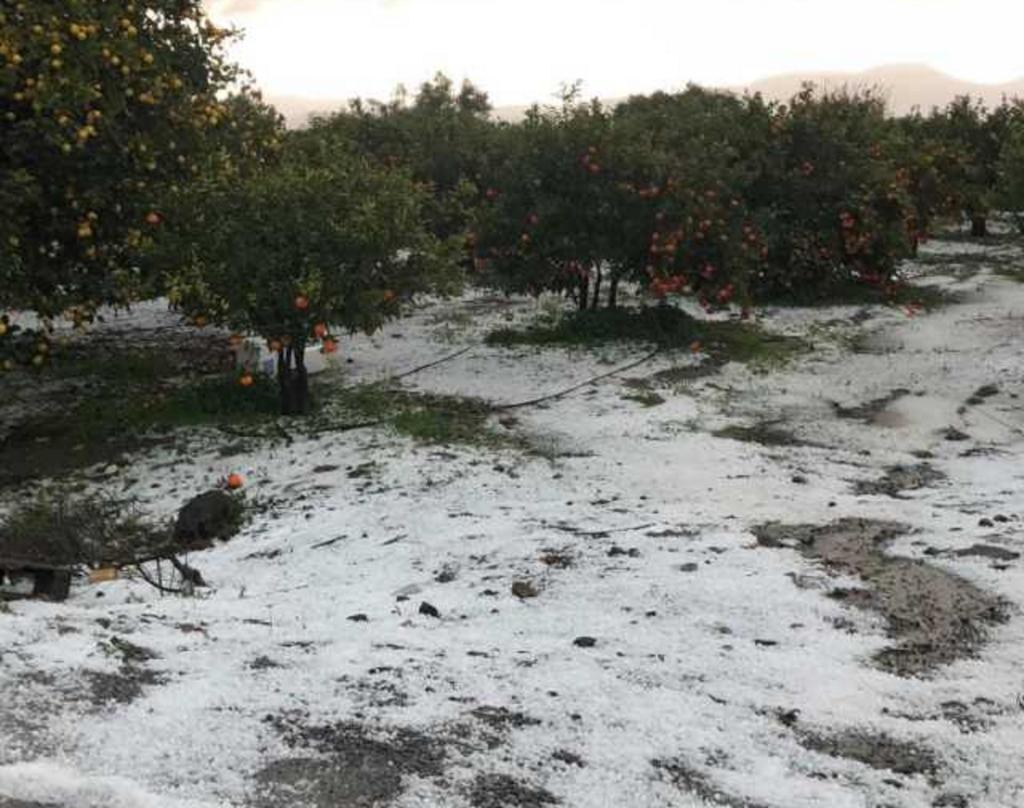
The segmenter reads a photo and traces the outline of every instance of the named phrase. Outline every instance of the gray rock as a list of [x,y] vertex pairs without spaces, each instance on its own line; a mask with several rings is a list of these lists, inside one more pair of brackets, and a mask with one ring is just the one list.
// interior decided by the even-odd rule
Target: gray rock
[[241,503],[229,494],[220,490],[212,490],[196,497],[184,505],[179,512],[174,529],[173,537],[175,544],[184,549],[194,550],[209,548],[216,540],[227,541],[239,531],[241,517]]

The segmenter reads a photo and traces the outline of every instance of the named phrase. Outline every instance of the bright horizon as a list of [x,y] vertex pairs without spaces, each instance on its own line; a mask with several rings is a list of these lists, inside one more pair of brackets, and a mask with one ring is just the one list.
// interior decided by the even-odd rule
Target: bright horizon
[[550,101],[562,84],[582,79],[586,96],[614,97],[680,87],[691,81],[714,86],[741,86],[779,74],[798,72],[859,71],[886,64],[922,63],[963,80],[992,84],[1024,77],[1020,32],[1024,27],[1024,3],[1007,0],[864,0],[854,3],[831,0],[719,0],[712,2],[657,0],[372,0],[208,0],[213,19],[245,29],[245,39],[234,47],[233,56],[252,72],[269,99],[287,97],[336,102],[355,97],[388,99],[399,83],[412,91],[440,70],[458,82],[467,77],[487,93],[496,107]]

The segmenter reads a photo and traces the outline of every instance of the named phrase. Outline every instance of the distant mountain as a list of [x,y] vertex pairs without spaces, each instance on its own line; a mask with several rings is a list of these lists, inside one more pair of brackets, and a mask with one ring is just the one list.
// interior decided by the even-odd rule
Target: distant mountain
[[[722,88],[736,92],[759,92],[770,100],[786,101],[798,92],[804,82],[831,89],[846,87],[853,89],[876,88],[886,96],[891,112],[898,115],[906,114],[916,107],[927,113],[934,106],[942,107],[958,95],[969,95],[981,99],[990,107],[998,105],[1004,97],[1024,97],[1024,78],[1001,84],[988,84],[965,81],[920,64],[897,64],[882,66],[859,72],[804,72],[779,75],[756,81],[748,85]],[[312,113],[333,111],[345,107],[347,103],[344,99],[313,99],[295,96],[279,96],[268,98],[286,118],[290,127],[299,127],[305,124]],[[497,119],[511,121],[521,120],[529,105],[496,107],[493,114]],[[625,99],[606,99],[606,103],[613,105]]]
[[344,99],[314,99],[296,96],[276,96],[270,95],[265,99],[270,103],[283,115],[289,128],[300,128],[306,124],[310,116],[314,114],[332,112],[347,107],[348,102]]
[[853,89],[876,88],[883,92],[888,100],[890,111],[898,115],[909,113],[916,107],[927,113],[934,106],[942,107],[958,95],[968,95],[982,98],[988,107],[998,105],[1004,97],[1024,97],[1024,78],[1003,84],[983,84],[961,80],[924,65],[912,64],[883,66],[856,73],[831,72],[786,74],[763,79],[746,86],[729,88],[736,91],[759,92],[768,99],[784,101],[792,97],[804,82],[811,82],[820,87],[835,89],[845,86]]

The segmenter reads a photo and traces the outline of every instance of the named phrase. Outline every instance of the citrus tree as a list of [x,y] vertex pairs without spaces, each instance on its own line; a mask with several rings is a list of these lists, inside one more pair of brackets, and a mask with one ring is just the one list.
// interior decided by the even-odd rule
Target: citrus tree
[[745,190],[746,202],[766,240],[765,263],[753,283],[757,296],[821,299],[851,283],[866,283],[885,289],[891,288],[899,260],[910,253],[915,217],[906,172],[901,172],[892,152],[891,129],[886,119],[884,101],[871,93],[817,93],[808,85],[785,107],[777,109],[760,170]]
[[530,109],[521,125],[506,130],[501,144],[506,159],[493,171],[484,190],[484,198],[471,239],[481,269],[487,269],[505,290],[535,294],[546,291],[570,294],[580,310],[597,306],[598,297],[590,292],[592,284],[596,285],[609,252],[615,216],[616,182],[605,161],[610,141],[610,115],[599,102],[580,106],[569,93],[562,108]]
[[[642,104],[637,98],[630,101],[640,112],[614,113],[598,103],[578,104],[570,90],[561,108],[531,109],[522,125],[506,133],[504,150],[508,159],[487,191],[476,246],[479,267],[494,274],[505,290],[532,293],[551,291],[571,296],[580,310],[617,305],[619,284],[624,280],[641,285],[659,299],[671,294],[692,294],[710,307],[745,297],[745,275],[760,257],[760,242],[742,204],[717,169],[730,161],[718,143],[706,140],[699,162],[681,142],[696,146],[696,138],[665,138],[650,123],[675,111],[670,103]],[[607,295],[602,297],[603,283],[607,282]]]
[[479,197],[480,177],[489,158],[495,125],[490,118],[491,106],[486,94],[467,80],[458,87],[444,74],[438,73],[432,81],[423,83],[412,98],[400,87],[389,102],[353,100],[347,108],[325,116],[313,117],[309,129],[318,137],[346,141],[355,151],[384,166],[406,168],[416,182],[423,184],[431,191],[425,213],[432,231],[442,239],[466,230],[468,212]]
[[101,304],[126,305],[150,287],[140,260],[164,223],[162,207],[167,191],[186,184],[201,172],[200,156],[212,135],[226,125],[228,114],[221,92],[239,77],[235,68],[225,59],[224,46],[233,33],[217,28],[204,17],[201,0],[4,0],[0,5],[0,199],[0,310],[32,310],[42,319],[40,333],[18,340],[6,319],[1,329],[0,353],[5,363],[17,358],[41,363],[47,346],[46,329],[62,313],[79,325],[90,320]]
[[980,101],[967,96],[960,96],[943,109],[935,111],[929,122],[932,132],[947,148],[958,155],[958,160],[950,166],[945,180],[955,189],[954,195],[959,201],[963,213],[971,223],[971,235],[984,238],[988,232],[988,219],[991,209],[999,202],[1000,182],[1000,163],[1005,144],[1019,124],[1024,111],[1020,103],[1005,101],[991,111]]
[[1001,148],[998,169],[998,200],[1002,207],[1012,213],[1020,229],[1024,231],[1024,120],[1017,120],[1010,126]]
[[400,170],[384,169],[307,133],[293,133],[279,160],[263,170],[224,181],[197,181],[182,201],[194,214],[181,220],[169,249],[186,259],[169,280],[170,301],[196,324],[214,323],[261,336],[276,355],[282,415],[307,413],[310,403],[305,357],[306,347],[316,341],[327,354],[336,351],[342,333],[371,333],[397,314],[416,293],[454,289],[459,276],[451,259],[456,242],[442,242],[426,229],[423,216],[427,193]]

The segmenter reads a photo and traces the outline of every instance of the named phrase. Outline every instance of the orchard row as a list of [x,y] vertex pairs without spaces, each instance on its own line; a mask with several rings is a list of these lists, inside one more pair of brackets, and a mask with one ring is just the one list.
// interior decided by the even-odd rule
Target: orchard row
[[[968,217],[980,236],[990,209],[1024,209],[1024,105],[1009,102],[990,112],[966,98],[926,115],[892,119],[873,93],[816,94],[809,88],[784,105],[697,88],[633,98],[614,107],[581,102],[576,88],[567,89],[560,107],[531,109],[518,124],[494,121],[486,95],[468,82],[458,89],[442,76],[387,104],[358,102],[291,132],[224,55],[233,35],[206,20],[200,0],[0,0],[0,364],[46,364],[53,322],[62,315],[84,328],[100,307],[163,295],[196,324],[214,323],[265,339],[277,354],[285,410],[302,412],[307,405],[303,351],[312,340],[334,347],[341,332],[374,332],[416,294],[453,292],[468,280],[516,293],[566,293],[582,309],[617,305],[623,283],[657,300],[690,294],[707,307],[748,307],[768,299],[826,300],[859,285],[892,292],[899,264],[941,219]],[[32,310],[41,318],[38,330],[16,329],[3,311]]]

